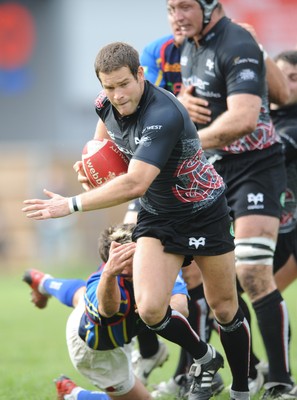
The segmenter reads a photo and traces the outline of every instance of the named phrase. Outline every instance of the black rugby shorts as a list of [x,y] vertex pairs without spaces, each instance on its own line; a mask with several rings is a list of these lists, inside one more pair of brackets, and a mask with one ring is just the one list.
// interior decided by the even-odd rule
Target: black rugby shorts
[[202,210],[195,214],[187,215],[182,219],[178,220],[172,215],[167,218],[150,214],[142,208],[138,215],[137,225],[134,230],[132,237],[134,241],[141,237],[153,237],[160,240],[163,246],[165,252],[182,255],[185,255],[185,261],[183,266],[189,265],[194,255],[209,256],[213,256],[227,253],[234,250],[234,238],[232,234],[231,220],[225,196],[224,195],[219,197],[217,201],[207,208]]
[[265,150],[257,150],[236,155],[227,156],[220,160],[214,163],[215,168],[222,177],[227,186],[226,195],[229,207],[231,208],[231,215],[234,220],[241,216],[250,215],[254,214],[272,216],[280,218],[286,185],[286,175],[283,152],[280,145],[276,144]]

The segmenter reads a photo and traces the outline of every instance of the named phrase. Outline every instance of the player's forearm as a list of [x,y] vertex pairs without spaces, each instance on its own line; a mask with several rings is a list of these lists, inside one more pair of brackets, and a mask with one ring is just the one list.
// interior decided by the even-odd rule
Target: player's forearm
[[[201,145],[204,150],[211,149],[217,149],[229,145],[236,140],[252,132],[256,127],[256,123],[255,125],[243,123],[240,119],[236,120],[232,118],[229,122],[227,118],[219,118],[208,127],[199,130],[198,133],[201,143]],[[222,120],[222,122],[219,121]]]
[[112,207],[129,201],[135,198],[140,197],[140,193],[137,192],[137,187],[133,185],[133,182],[130,182],[129,178],[124,175],[114,178],[114,179],[99,187],[84,193],[80,195],[82,207],[82,211],[89,211],[106,208]]
[[199,130],[198,133],[201,143],[203,149],[212,149],[221,148],[230,144],[242,137],[253,132],[257,125],[261,104],[261,99],[257,96],[253,96],[235,95],[228,99],[228,110],[222,114],[217,118],[207,127]]
[[105,317],[112,317],[119,310],[120,306],[120,302],[121,298],[120,291],[118,284],[117,277],[113,276],[106,272],[102,272],[101,278],[97,287],[97,297],[99,306],[98,307],[99,314]]

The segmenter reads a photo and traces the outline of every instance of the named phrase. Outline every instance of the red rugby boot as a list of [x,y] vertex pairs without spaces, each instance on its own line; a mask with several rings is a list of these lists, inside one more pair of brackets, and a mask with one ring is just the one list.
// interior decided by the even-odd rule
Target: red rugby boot
[[42,283],[46,277],[47,278],[51,277],[52,276],[45,274],[42,272],[35,269],[28,269],[30,270],[26,270],[23,276],[23,281],[27,283],[32,289],[31,295],[31,299],[35,306],[41,309],[45,308],[49,299],[50,295],[46,294],[42,287]]

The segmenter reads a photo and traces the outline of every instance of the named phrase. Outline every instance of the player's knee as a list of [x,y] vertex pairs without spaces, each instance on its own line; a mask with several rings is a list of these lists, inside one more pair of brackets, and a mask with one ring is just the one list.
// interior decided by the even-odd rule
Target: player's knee
[[162,320],[165,314],[168,307],[168,305],[165,307],[157,306],[153,304],[143,304],[141,303],[137,305],[137,311],[140,317],[147,325],[152,326],[159,323],[160,320]]
[[230,299],[213,303],[211,308],[213,313],[216,320],[223,324],[225,324],[229,323],[232,319],[238,307],[236,296],[231,296]]
[[272,271],[273,259],[276,244],[274,240],[262,237],[252,237],[254,238],[234,240],[236,246],[235,251],[237,275],[241,285],[244,290],[249,296],[252,301],[256,300],[275,289],[275,284]]
[[208,294],[207,298],[207,302],[213,313],[216,320],[224,324],[229,323],[232,319],[238,308],[238,299],[236,290],[235,286],[230,286],[229,288],[222,291],[218,290],[214,293]]

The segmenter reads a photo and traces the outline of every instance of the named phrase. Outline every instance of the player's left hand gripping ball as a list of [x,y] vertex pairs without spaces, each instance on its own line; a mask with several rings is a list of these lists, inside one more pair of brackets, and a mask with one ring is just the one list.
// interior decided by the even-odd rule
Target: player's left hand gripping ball
[[127,172],[129,161],[128,159],[111,140],[106,139],[98,140],[94,139],[87,142],[83,149],[82,158],[83,167],[86,175],[90,183],[93,187],[97,187],[109,180],[117,176]]

